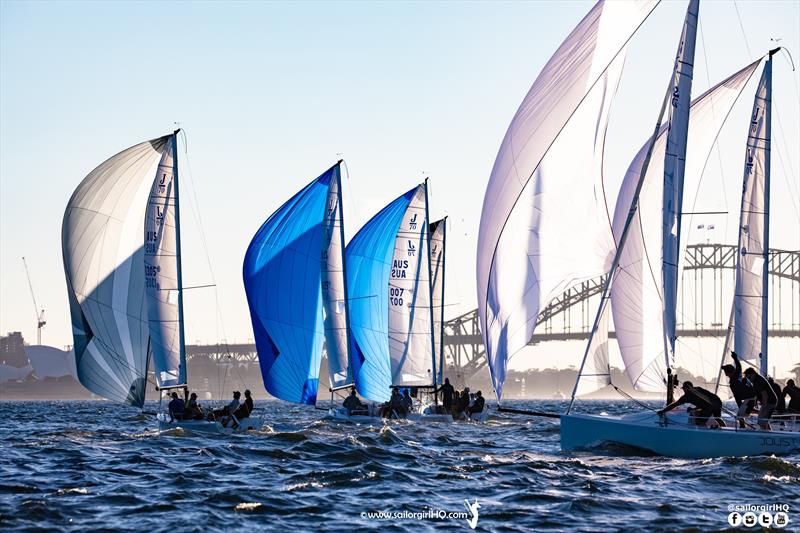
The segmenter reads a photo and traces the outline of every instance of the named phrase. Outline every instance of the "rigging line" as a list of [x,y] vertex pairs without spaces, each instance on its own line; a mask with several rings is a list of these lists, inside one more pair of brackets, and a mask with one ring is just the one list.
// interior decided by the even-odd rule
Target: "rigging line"
[[733,4],[735,9],[740,28],[743,36],[743,40],[745,44],[748,55],[751,59],[753,56],[749,44],[745,30],[743,24],[736,0],[733,0]]
[[[718,137],[715,138],[712,150],[716,149],[719,165],[719,175],[723,194],[722,194],[724,209],[727,213],[728,210],[727,191],[723,170],[724,169]],[[707,48],[704,38],[704,33],[702,30],[702,25],[699,23],[698,25],[706,68],[707,83],[710,88],[713,87],[710,78],[710,67],[707,54]],[[692,211],[694,212],[699,194],[700,184],[702,181],[702,175],[695,194]],[[693,216],[689,217],[689,225],[687,237],[687,243],[693,227]],[[711,102],[712,116],[716,119],[717,114],[713,98]],[[724,228],[724,234],[727,234],[728,226],[728,217],[725,217]]]
[[[600,173],[600,180],[601,190],[608,226],[616,250],[617,246],[617,240],[614,234],[613,227],[613,221],[609,206],[608,198],[605,185],[605,163],[606,155],[607,135],[610,124],[611,113],[619,90],[620,83],[617,83],[609,105],[608,111],[603,134],[603,142],[601,150]],[[624,71],[625,63],[628,55],[624,56],[620,67],[620,71]]]
[[[188,143],[187,143],[184,157],[187,166],[192,202],[192,212],[198,225],[206,261],[214,288],[216,317],[217,322],[216,327],[222,329],[222,337],[227,340],[227,334],[219,302],[220,298],[213,266],[209,253],[208,242],[200,211],[199,199],[197,195],[195,182],[190,160],[188,156]],[[230,355],[228,344],[225,341],[226,353]],[[186,135],[185,130],[182,130],[185,137]],[[219,329],[216,336],[219,338]]]
[[[789,171],[789,177],[785,171],[782,174],[787,184],[790,195],[789,194],[797,218],[800,219],[800,211],[796,202],[795,201],[795,191],[793,189],[790,177],[795,181],[796,174],[791,163],[791,158],[787,156],[785,163],[782,154],[783,150],[777,150],[778,159],[783,167]],[[777,112],[777,103],[774,94],[772,96],[772,106],[776,108],[773,114],[777,119],[778,130],[781,136],[782,143],[784,148],[788,147],[785,137],[785,131],[781,119],[781,114]],[[787,154],[792,153],[787,150],[786,149]]]

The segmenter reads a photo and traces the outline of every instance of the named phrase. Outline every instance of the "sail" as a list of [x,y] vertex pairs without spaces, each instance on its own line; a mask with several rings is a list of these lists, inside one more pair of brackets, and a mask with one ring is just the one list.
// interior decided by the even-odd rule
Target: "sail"
[[698,18],[699,0],[691,0],[688,7],[677,55],[672,87],[673,88],[668,113],[669,117],[664,164],[663,184],[662,237],[662,280],[663,290],[664,338],[666,339],[670,366],[674,363],[674,352],[676,336],[676,318],[678,281],[680,277],[680,243],[684,177],[694,60]]
[[171,136],[165,136],[129,148],[112,157],[93,170],[79,185],[69,200],[62,223],[62,252],[69,298],[77,373],[82,384],[94,393],[111,400],[142,406],[144,402],[148,353],[149,332],[145,296],[144,248],[143,244],[144,220],[143,214],[156,166],[166,150]]
[[[615,332],[627,375],[638,390],[657,392],[663,391],[666,367],[660,267],[663,238],[662,228],[663,182],[656,177],[663,176],[666,147],[666,125],[660,131],[654,145],[651,160],[639,195],[637,212],[631,223],[626,244],[620,252],[620,260],[610,292]],[[692,103],[688,132],[689,145],[693,147],[686,160],[685,175],[692,180],[698,180],[718,134],[733,105],[758,65],[760,60],[747,66],[709,90]],[[614,234],[617,239],[621,236],[651,140],[647,140],[636,155],[628,169],[620,189],[614,214]]]
[[341,183],[340,166],[336,165],[328,192],[323,223],[323,234],[321,272],[321,285],[327,360],[331,387],[338,387],[352,382],[352,376],[349,371],[348,356],[348,322],[346,308],[346,285],[344,256],[343,211],[341,192]]
[[309,184],[272,214],[256,233],[246,252],[243,268],[243,276],[263,380],[267,391],[277,398],[298,403],[312,404],[316,402],[321,355],[324,337],[324,324],[321,293],[322,259],[327,251],[327,243],[324,237],[325,217],[332,182],[338,181],[338,163]]
[[445,263],[446,241],[446,218],[431,223],[429,229],[430,237],[432,289],[432,307],[434,315],[433,322],[435,370],[435,384],[441,384],[443,380],[444,355],[443,351],[444,343],[444,327]]
[[172,387],[186,384],[186,371],[184,342],[181,324],[182,316],[179,277],[179,258],[176,205],[178,196],[174,155],[176,138],[174,134],[167,143],[157,169],[146,206],[144,225],[144,268],[151,355],[156,382],[159,387]]
[[539,312],[551,299],[578,282],[605,273],[614,249],[602,186],[602,155],[609,109],[615,93],[624,60],[623,47],[656,5],[656,1],[632,2],[605,2],[600,0],[567,38],[546,65],[524,99],[510,125],[498,153],[487,188],[482,210],[477,255],[477,282],[479,317],[496,396],[501,397],[508,358],[527,344],[532,337]]
[[573,397],[589,394],[611,384],[611,376],[609,358],[609,323],[610,305],[603,306],[596,333],[591,338],[591,345],[588,350],[573,393]]
[[[767,375],[767,298],[768,236],[771,115],[771,71],[772,63],[771,59],[766,62],[755,96],[749,127],[745,160],[738,243],[739,254],[735,272],[734,317],[734,349],[741,358],[759,365],[763,375]],[[763,356],[759,362],[759,353]]]
[[[389,315],[390,279],[398,232],[406,216],[407,209],[420,187],[415,187],[390,203],[368,221],[351,240],[346,247],[347,281],[349,297],[348,306],[352,339],[350,357],[350,362],[356,386],[360,396],[373,401],[385,401],[389,399],[392,380],[389,345]],[[425,226],[421,218],[418,225]]]
[[409,386],[432,385],[434,381],[433,368],[433,343],[430,271],[428,244],[427,194],[425,185],[419,185],[407,207],[396,236],[389,281],[389,315],[388,320],[389,348],[392,377],[392,385]]

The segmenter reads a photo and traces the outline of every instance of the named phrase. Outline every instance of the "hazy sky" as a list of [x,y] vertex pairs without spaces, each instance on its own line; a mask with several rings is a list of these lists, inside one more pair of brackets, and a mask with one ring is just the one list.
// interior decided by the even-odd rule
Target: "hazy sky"
[[[448,318],[475,308],[475,246],[483,194],[500,142],[516,109],[545,62],[591,6],[591,2],[203,3],[181,2],[1,2],[0,7],[0,332],[21,330],[29,341],[35,341],[35,319],[21,258],[27,257],[39,305],[47,309],[43,343],[60,346],[72,343],[60,243],[62,214],[73,189],[97,164],[130,145],[168,133],[178,121],[188,134],[188,155],[182,158],[184,277],[186,286],[212,283],[207,253],[218,288],[186,291],[187,342],[245,341],[253,337],[240,273],[244,251],[257,228],[283,202],[343,155],[350,174],[344,189],[347,239],[378,209],[428,175],[431,179],[432,216],[450,215],[448,254]],[[629,162],[651,131],[669,77],[687,2],[664,0],[633,39],[609,131],[606,173],[615,191]],[[701,2],[694,96],[775,46],[769,38],[780,38],[800,61],[800,2]],[[780,55],[774,69],[773,211],[772,243],[775,248],[800,249],[800,184],[798,180],[798,75]],[[715,218],[716,232],[690,235],[692,241],[735,242],[746,128],[756,83],[754,78],[732,114],[702,181],[696,210],[729,210],[729,215]],[[686,205],[693,205],[696,183],[687,183]],[[199,232],[198,214],[206,235],[207,250]],[[215,312],[217,296],[222,319]]]

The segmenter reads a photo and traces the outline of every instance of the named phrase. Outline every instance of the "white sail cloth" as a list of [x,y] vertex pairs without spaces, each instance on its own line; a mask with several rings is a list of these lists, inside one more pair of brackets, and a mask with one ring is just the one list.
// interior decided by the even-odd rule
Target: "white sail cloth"
[[670,366],[674,363],[674,352],[676,336],[676,313],[681,254],[680,246],[685,164],[687,148],[687,139],[698,18],[699,0],[691,0],[688,7],[676,58],[671,96],[670,98],[668,128],[664,163],[663,186],[662,237],[662,272],[664,328],[664,337],[666,341]]
[[174,135],[167,144],[153,180],[145,211],[144,252],[145,284],[152,359],[155,378],[158,387],[172,387],[186,384],[186,371],[182,342],[179,276],[179,256],[177,230],[177,214],[176,210],[177,196],[174,160]]
[[[663,126],[659,133],[639,198],[637,212],[632,224],[611,289],[611,300],[615,330],[626,373],[637,390],[657,392],[664,390],[664,378],[666,374],[664,351],[664,333],[661,279],[663,181],[659,178],[663,176],[667,127]],[[714,87],[693,102],[688,129],[688,143],[692,148],[686,159],[685,176],[693,184],[699,179],[717,136],[733,105],[758,65],[757,60]],[[650,142],[648,139],[629,166],[618,196],[614,216],[614,234],[617,239],[621,235]]]
[[434,354],[436,375],[435,384],[442,384],[444,357],[443,351],[444,343],[443,335],[444,313],[445,275],[446,227],[447,219],[445,218],[430,224],[430,243],[431,251],[430,255],[431,267],[432,304],[433,316]]
[[81,183],[72,195],[65,211],[62,228],[62,250],[70,304],[77,371],[82,384],[95,393],[109,399],[141,406],[144,400],[144,389],[147,364],[148,328],[142,236],[144,232],[143,208],[147,201],[156,165],[162,156],[170,136],[165,136],[130,148],[112,157],[93,170]]
[[514,117],[501,146],[488,184],[482,211],[477,256],[477,284],[479,316],[496,395],[501,396],[508,358],[527,344],[532,336],[540,309],[553,297],[578,281],[602,274],[607,268],[614,248],[603,194],[597,190],[608,109],[617,85],[623,59],[621,53],[626,43],[658,2],[605,2],[600,0],[567,38],[540,73]]
[[342,209],[340,179],[340,167],[336,166],[332,177],[326,201],[324,218],[322,222],[321,292],[326,344],[326,352],[331,386],[337,387],[353,382],[348,362],[348,329],[346,307],[344,250],[342,226]]
[[396,237],[389,284],[388,335],[392,374],[392,385],[431,385],[433,381],[433,347],[430,272],[428,245],[428,227],[425,185],[419,185],[406,210]]
[[[768,252],[769,176],[771,101],[771,59],[766,64],[755,96],[748,135],[745,161],[738,244],[739,255],[736,266],[734,304],[734,349],[742,359],[753,362],[761,367],[762,373],[766,375],[767,343],[766,318],[768,313],[766,283],[766,272]],[[759,354],[763,354],[763,360],[759,362]]]

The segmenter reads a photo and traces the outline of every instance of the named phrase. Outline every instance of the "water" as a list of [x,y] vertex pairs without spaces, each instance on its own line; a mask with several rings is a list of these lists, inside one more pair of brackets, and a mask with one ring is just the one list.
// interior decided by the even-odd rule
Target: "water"
[[[561,453],[557,420],[497,414],[486,424],[427,425],[402,421],[372,426],[341,423],[321,419],[321,411],[272,401],[257,403],[268,423],[261,432],[246,435],[220,436],[157,435],[153,420],[140,420],[133,410],[105,402],[0,402],[0,505],[0,529],[36,529],[81,530],[107,528],[147,531],[181,530],[201,531],[243,528],[306,531],[323,527],[325,531],[368,531],[391,526],[399,530],[470,529],[463,518],[439,520],[414,518],[384,520],[361,518],[361,512],[386,511],[422,513],[429,509],[466,513],[464,499],[480,502],[478,530],[501,531],[718,530],[727,528],[728,504],[790,504],[790,530],[800,524],[800,456],[681,460],[631,455],[620,449],[611,455]],[[618,412],[636,408],[623,402],[586,403],[586,412]],[[561,411],[563,402],[510,402],[512,406]]]

